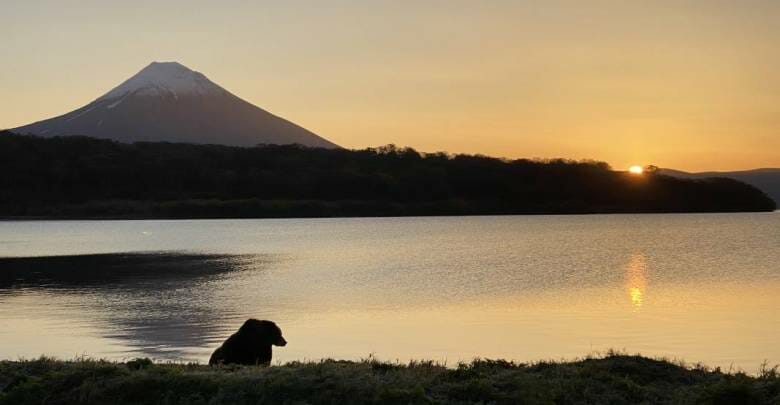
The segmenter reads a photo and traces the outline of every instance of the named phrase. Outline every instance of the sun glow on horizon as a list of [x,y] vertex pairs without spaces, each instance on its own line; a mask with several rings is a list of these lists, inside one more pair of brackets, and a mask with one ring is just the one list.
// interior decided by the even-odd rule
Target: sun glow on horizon
[[623,172],[638,161],[689,172],[728,171],[780,166],[780,122],[776,117],[780,101],[779,2],[773,0],[646,2],[547,1],[530,4],[521,1],[449,2],[444,15],[441,2],[339,2],[339,7],[302,7],[294,2],[198,2],[198,8],[183,0],[155,2],[151,12],[137,2],[80,2],[7,0],[2,2],[0,85],[0,129],[16,128],[74,111],[112,90],[155,60],[176,61],[200,73],[232,94],[350,150],[393,143],[421,151],[477,154],[514,159],[588,159],[602,161]]
[[629,168],[629,172],[633,174],[637,174],[638,175],[643,173],[644,171],[643,167],[638,165],[634,165]]

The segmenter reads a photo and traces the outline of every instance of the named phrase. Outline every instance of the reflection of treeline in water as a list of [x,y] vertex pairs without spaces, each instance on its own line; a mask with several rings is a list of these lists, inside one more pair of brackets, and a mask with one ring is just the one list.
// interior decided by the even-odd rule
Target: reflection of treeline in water
[[592,161],[500,159],[476,155],[422,154],[408,148],[383,147],[360,150],[333,150],[273,145],[248,148],[207,145],[156,143],[125,144],[83,137],[40,138],[0,132],[0,216],[103,217],[276,217],[422,215],[654,212],[717,212],[774,210],[774,202],[754,187],[732,180],[720,178],[696,180],[674,178],[658,174],[633,175],[613,170],[605,163]]
[[0,290],[16,288],[61,289],[89,287],[95,289],[127,288],[136,284],[143,284],[147,289],[164,289],[169,283],[179,286],[199,280],[216,277],[228,272],[237,271],[244,267],[251,256],[156,252],[120,253],[30,257],[0,257]]
[[289,403],[325,404],[468,404],[473,403],[504,404],[776,404],[780,399],[780,378],[776,369],[766,368],[754,376],[738,373],[725,373],[700,366],[691,368],[668,362],[636,356],[612,355],[604,358],[594,358],[571,362],[544,362],[533,364],[520,364],[499,360],[477,360],[450,368],[428,361],[414,362],[407,365],[384,363],[370,359],[358,362],[328,360],[320,362],[294,363],[271,367],[241,366],[212,367],[199,365],[155,364],[145,358],[122,363],[86,360],[69,362],[41,359],[33,361],[0,361],[0,404],[173,404],[266,404]]
[[[229,279],[245,272],[262,272],[267,265],[277,260],[276,256],[260,255],[225,255],[178,252],[126,252],[118,253],[33,257],[0,257],[0,299],[5,295],[28,295],[34,297],[48,297],[50,310],[93,327],[99,336],[117,341],[138,353],[159,358],[179,358],[192,355],[193,351],[207,345],[213,345],[224,339],[226,328],[240,321],[235,318],[241,300],[223,298],[231,295]],[[20,308],[9,303],[2,303],[7,311]]]

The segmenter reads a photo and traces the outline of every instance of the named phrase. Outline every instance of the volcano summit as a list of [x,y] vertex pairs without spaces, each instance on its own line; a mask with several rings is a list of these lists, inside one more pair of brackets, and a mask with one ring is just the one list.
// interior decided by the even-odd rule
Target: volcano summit
[[175,62],[154,62],[129,79],[99,98],[85,106],[63,115],[12,129],[14,133],[38,135],[46,137],[72,135],[80,135],[126,142],[149,141],[160,141],[239,146],[253,146],[259,144],[299,144],[310,147],[339,148],[335,144],[291,122],[270,113],[239,98],[211,81],[204,75]]

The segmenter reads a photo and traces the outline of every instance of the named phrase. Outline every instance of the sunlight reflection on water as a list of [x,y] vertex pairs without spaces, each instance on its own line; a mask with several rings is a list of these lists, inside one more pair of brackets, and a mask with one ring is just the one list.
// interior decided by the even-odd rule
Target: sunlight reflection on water
[[647,270],[646,257],[642,254],[633,254],[626,269],[626,275],[628,291],[632,305],[638,310],[642,307],[647,288],[647,282],[645,274]]

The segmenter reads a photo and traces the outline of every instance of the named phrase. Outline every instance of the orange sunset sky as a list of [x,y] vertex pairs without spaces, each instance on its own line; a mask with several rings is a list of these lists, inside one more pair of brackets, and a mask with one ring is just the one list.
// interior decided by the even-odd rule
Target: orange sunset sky
[[234,94],[351,149],[392,143],[430,152],[439,151],[475,153],[507,157],[556,157],[601,159],[621,169],[633,164],[653,164],[685,170],[729,170],[780,166],[780,1],[557,1],[227,1],[2,1],[0,32],[0,128],[10,128],[70,111],[95,99],[153,61],[177,61],[204,74]]

